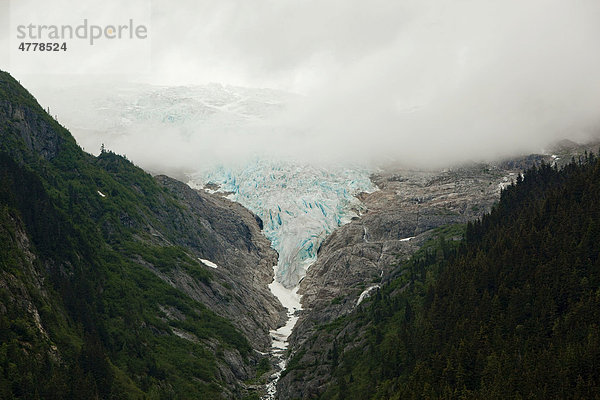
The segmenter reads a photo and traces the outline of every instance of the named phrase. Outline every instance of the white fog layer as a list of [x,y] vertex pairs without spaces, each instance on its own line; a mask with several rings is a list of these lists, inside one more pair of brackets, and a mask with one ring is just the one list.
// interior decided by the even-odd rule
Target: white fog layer
[[[31,76],[12,71],[83,143],[92,143],[80,129],[83,110],[99,110],[110,121],[127,124],[126,136],[113,141],[100,131],[90,152],[98,152],[97,143],[102,140],[146,168],[163,171],[165,166],[190,170],[203,161],[229,161],[273,154],[309,162],[401,159],[406,163],[429,165],[540,151],[547,143],[559,139],[584,140],[600,131],[600,23],[600,2],[593,0],[454,1],[378,0],[372,2],[306,1],[200,2],[185,0],[176,8],[165,0],[152,1],[152,73],[133,76]],[[201,128],[165,129],[167,125],[153,121],[147,113],[166,111],[167,122],[178,124],[180,111],[202,120],[204,112],[212,113],[216,107],[237,119],[237,104],[246,110],[274,108],[286,102],[286,112],[276,111],[261,122],[247,121],[241,124],[213,120]],[[236,99],[218,94],[219,104],[198,104],[196,90],[189,85],[205,85],[212,81],[244,87],[274,87],[265,102],[260,92],[246,94],[234,89]],[[134,81],[171,87],[145,87],[137,93],[123,93],[123,81]],[[145,122],[122,114],[132,105],[149,118]],[[94,113],[84,112],[85,117],[97,119]],[[156,100],[166,101],[155,110]],[[300,97],[280,93],[303,93]]]

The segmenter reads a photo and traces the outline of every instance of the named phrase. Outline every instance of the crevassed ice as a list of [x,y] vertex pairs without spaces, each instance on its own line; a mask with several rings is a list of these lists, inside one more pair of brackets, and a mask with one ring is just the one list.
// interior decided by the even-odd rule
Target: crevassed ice
[[271,240],[273,248],[279,252],[279,263],[276,273],[276,280],[288,288],[296,286],[305,274],[308,267],[314,262],[319,246],[333,229],[349,221],[361,209],[361,203],[353,196],[362,191],[372,191],[374,187],[369,178],[369,171],[364,168],[349,168],[345,167],[323,168],[309,165],[263,160],[256,160],[240,167],[231,168],[220,166],[191,176],[191,181],[197,186],[212,184],[219,185],[221,192],[230,192],[229,198],[243,205],[258,215],[263,221],[265,235]]
[[286,323],[278,329],[271,331],[272,343],[271,354],[278,360],[279,370],[274,373],[266,387],[267,392],[263,399],[270,400],[276,398],[276,385],[287,363],[286,352],[289,337],[298,319],[297,311],[301,309],[300,297],[297,293],[297,286],[309,267],[315,260],[319,246],[335,228],[349,221],[363,207],[354,196],[360,191],[372,191],[374,188],[369,178],[369,170],[362,168],[323,168],[286,162],[256,160],[241,167],[217,167],[191,176],[190,186],[202,187],[209,184],[218,185],[218,191],[229,193],[228,197],[256,213],[263,221],[263,231],[279,254],[278,264],[274,267],[275,279],[268,287],[288,310]]

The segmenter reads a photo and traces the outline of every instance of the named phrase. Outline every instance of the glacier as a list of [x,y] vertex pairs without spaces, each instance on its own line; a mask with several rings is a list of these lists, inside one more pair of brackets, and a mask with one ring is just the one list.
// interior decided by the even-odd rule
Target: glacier
[[355,196],[358,192],[369,192],[374,190],[369,169],[358,167],[321,167],[287,161],[255,160],[239,167],[221,166],[190,175],[190,185],[198,188],[219,186],[218,192],[229,194],[228,198],[241,204],[255,213],[262,219],[264,225],[263,232],[272,243],[272,247],[280,254],[275,279],[288,289],[296,287],[305,274],[307,269],[315,260],[319,246],[332,231],[360,213],[362,205]]
[[278,121],[290,105],[303,97],[292,93],[267,88],[249,88],[218,84],[192,85],[171,87],[136,83],[124,83],[112,85],[66,83],[57,89],[56,84],[37,87],[36,94],[42,103],[48,105],[61,123],[72,131],[80,145],[89,152],[97,154],[103,144],[108,149],[124,154],[144,169],[182,178],[184,173],[221,162],[233,162],[248,155],[264,154],[267,150],[263,143],[279,143],[282,151],[287,143],[285,135],[273,128],[274,121]]
[[334,229],[348,222],[363,211],[363,206],[355,196],[360,192],[370,192],[376,189],[370,179],[370,169],[354,166],[321,167],[296,162],[257,159],[238,166],[219,166],[189,175],[191,187],[207,190],[212,193],[219,192],[249,209],[263,220],[263,233],[271,240],[272,246],[279,254],[278,263],[274,268],[275,279],[269,286],[271,291],[287,309],[287,321],[283,326],[270,332],[272,340],[271,355],[278,360],[279,370],[273,374],[267,386],[267,393],[263,400],[275,399],[277,383],[287,363],[286,354],[288,339],[298,319],[298,313],[301,309],[301,299],[297,292],[298,285],[309,267],[316,259],[319,247]]
[[[268,398],[274,398],[277,380],[285,366],[288,339],[297,320],[301,304],[297,289],[309,266],[315,261],[319,247],[332,231],[363,211],[356,193],[376,190],[370,180],[371,169],[358,165],[320,166],[283,159],[287,153],[314,159],[305,149],[314,147],[311,141],[283,129],[277,122],[284,118],[288,106],[301,100],[302,96],[281,91],[216,84],[171,87],[134,83],[125,85],[109,86],[66,84],[57,92],[55,85],[38,88],[37,94],[75,135],[79,144],[89,149],[97,149],[105,145],[127,155],[145,169],[182,177],[187,176],[190,186],[212,193],[216,191],[251,210],[263,220],[263,231],[279,255],[278,263],[274,268],[275,279],[268,287],[288,310],[286,324],[270,332],[272,339],[271,355],[277,359],[280,368],[267,386]],[[203,263],[212,268],[220,268],[211,261],[202,259]]]

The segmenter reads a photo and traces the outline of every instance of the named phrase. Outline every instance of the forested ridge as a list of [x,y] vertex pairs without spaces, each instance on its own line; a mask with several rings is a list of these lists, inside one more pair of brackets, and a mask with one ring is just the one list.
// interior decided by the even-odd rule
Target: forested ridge
[[192,281],[211,286],[213,280],[212,273],[185,249],[168,243],[163,237],[176,236],[157,217],[158,213],[183,208],[177,199],[149,175],[122,156],[103,150],[98,158],[83,152],[69,133],[41,108],[32,96],[8,74],[0,71],[0,398],[48,399],[139,398],[204,398],[243,397],[246,393],[223,376],[224,353],[231,352],[240,355],[249,370],[254,362],[247,338],[230,323],[159,277],[185,274]]
[[[560,169],[546,164],[527,171],[502,192],[501,199],[491,212],[480,220],[467,225],[463,241],[457,243],[441,232],[400,268],[401,276],[388,284],[354,313],[321,328],[330,331],[334,346],[328,357],[334,377],[321,397],[326,399],[507,398],[600,398],[600,162],[592,153]],[[290,361],[290,369],[314,368],[299,364],[300,353]]]
[[[237,386],[238,376],[225,380],[224,359],[236,353],[241,357],[240,376],[250,378],[244,369],[268,371],[268,360],[253,353],[246,337],[228,321],[160,278],[184,274],[199,285],[217,285],[215,272],[200,264],[186,249],[166,239],[181,235],[158,217],[183,207],[176,197],[125,158],[106,150],[97,157],[82,152],[70,135],[9,75],[0,71],[0,399],[99,398],[206,398],[259,396]],[[490,214],[465,226],[450,226],[435,230],[432,239],[408,261],[401,264],[379,291],[342,318],[317,328],[331,340],[320,365],[302,365],[302,349],[293,354],[287,369],[299,371],[324,367],[332,376],[319,396],[325,399],[480,398],[600,398],[600,161],[590,154],[560,169],[546,164],[532,169],[502,192],[500,201]],[[206,248],[214,248],[209,233],[200,231]]]

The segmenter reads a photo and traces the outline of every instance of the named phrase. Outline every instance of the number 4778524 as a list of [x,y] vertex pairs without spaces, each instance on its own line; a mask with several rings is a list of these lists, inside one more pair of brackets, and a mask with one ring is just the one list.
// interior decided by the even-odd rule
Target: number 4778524
[[66,42],[60,43],[56,43],[50,42],[46,43],[42,42],[43,43],[33,42],[21,42],[18,49],[22,51],[67,51],[67,46]]

